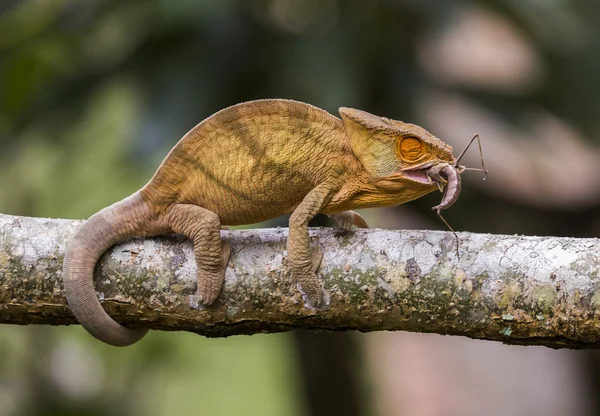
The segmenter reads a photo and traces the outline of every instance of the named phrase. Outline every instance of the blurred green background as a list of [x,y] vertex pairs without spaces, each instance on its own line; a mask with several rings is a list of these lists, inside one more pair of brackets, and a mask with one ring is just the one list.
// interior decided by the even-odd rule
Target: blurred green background
[[[600,235],[600,186],[597,181],[600,153],[600,3],[594,0],[561,1],[517,0],[488,1],[348,0],[143,0],[0,0],[0,213],[82,219],[139,189],[150,177],[168,151],[191,127],[218,110],[238,102],[261,98],[289,98],[308,102],[336,114],[339,106],[359,108],[383,116],[419,124],[460,150],[476,131],[480,134],[490,178],[484,183],[478,174],[465,174],[462,197],[445,215],[456,230],[587,237]],[[177,414],[260,415],[600,415],[599,361],[596,353],[513,347],[464,339],[416,334],[314,334],[302,332],[209,340],[191,334],[154,332],[132,348],[116,349],[97,343],[80,328],[0,327],[0,415],[158,415]],[[386,228],[444,228],[429,209],[441,199],[437,192],[406,206],[364,212],[372,226]],[[477,168],[480,156],[472,150],[465,162]]]

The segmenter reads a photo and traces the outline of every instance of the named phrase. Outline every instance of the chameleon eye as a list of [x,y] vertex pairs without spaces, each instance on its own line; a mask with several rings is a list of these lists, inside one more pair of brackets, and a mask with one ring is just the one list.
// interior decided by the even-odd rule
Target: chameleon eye
[[416,161],[420,157],[421,157],[424,151],[424,146],[421,140],[415,137],[405,137],[398,141],[397,146],[397,150],[400,156],[404,159],[409,162]]

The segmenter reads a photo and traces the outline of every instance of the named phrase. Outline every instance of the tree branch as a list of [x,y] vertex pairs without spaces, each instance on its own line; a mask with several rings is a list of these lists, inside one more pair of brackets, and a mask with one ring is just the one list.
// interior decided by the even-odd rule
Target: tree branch
[[[96,269],[96,288],[106,310],[122,324],[165,330],[185,330],[209,336],[221,336],[282,331],[294,328],[373,331],[380,330],[401,330],[459,335],[508,343],[556,347],[585,348],[600,346],[600,284],[599,279],[600,241],[596,239],[512,236],[460,233],[460,259],[456,258],[452,233],[433,231],[409,231],[312,229],[313,243],[323,246],[325,255],[320,270],[331,299],[331,307],[323,312],[306,308],[299,292],[286,271],[285,248],[287,229],[260,229],[239,231],[223,231],[223,237],[231,242],[232,252],[224,288],[216,304],[208,308],[199,307],[195,293],[195,267],[191,243],[176,236],[132,240],[115,246],[102,257]],[[61,325],[76,323],[66,303],[62,288],[61,271],[65,245],[79,221],[0,216],[0,323]]]

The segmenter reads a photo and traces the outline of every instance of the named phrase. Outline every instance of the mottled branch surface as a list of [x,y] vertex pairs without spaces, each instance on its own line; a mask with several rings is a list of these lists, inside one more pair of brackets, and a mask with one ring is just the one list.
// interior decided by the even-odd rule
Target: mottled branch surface
[[[102,257],[96,269],[96,288],[105,308],[117,321],[130,326],[147,326],[154,329],[190,331],[209,336],[221,336],[281,331],[295,328],[372,331],[383,330],[401,330],[459,335],[518,344],[579,348],[600,347],[600,240],[460,233],[460,259],[456,258],[454,237],[448,232],[425,231],[353,230],[311,229],[312,243],[321,245],[325,253],[320,271],[331,298],[331,307],[323,311],[308,310],[287,271],[285,245],[287,229],[258,229],[241,231],[222,231],[223,237],[231,242],[232,254],[223,291],[215,305],[205,308],[198,305],[195,293],[195,266],[191,243],[176,236],[132,240],[115,246]],[[20,217],[0,215],[0,323],[62,325],[75,323],[62,290],[61,270],[65,244],[80,221]]]

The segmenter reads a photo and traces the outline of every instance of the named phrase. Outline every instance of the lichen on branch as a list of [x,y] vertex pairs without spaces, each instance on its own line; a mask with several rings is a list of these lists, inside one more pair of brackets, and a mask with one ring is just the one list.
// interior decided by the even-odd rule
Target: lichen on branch
[[[600,343],[600,240],[550,237],[532,237],[460,233],[460,258],[456,257],[453,234],[447,232],[417,231],[311,229],[312,244],[323,247],[324,256],[320,271],[331,300],[330,308],[318,311],[307,308],[288,271],[285,248],[287,228],[222,231],[222,237],[231,242],[232,253],[223,290],[217,302],[209,307],[199,306],[195,292],[195,266],[191,242],[175,236],[131,240],[114,246],[100,260],[95,272],[96,289],[104,307],[117,321],[132,327],[140,326],[164,330],[185,330],[209,336],[221,336],[283,331],[294,328],[361,331],[400,330],[459,335],[516,344],[577,348],[599,347]],[[80,221],[19,217],[0,214],[0,323],[65,325],[76,323],[69,310],[62,288],[61,273],[65,244]]]

